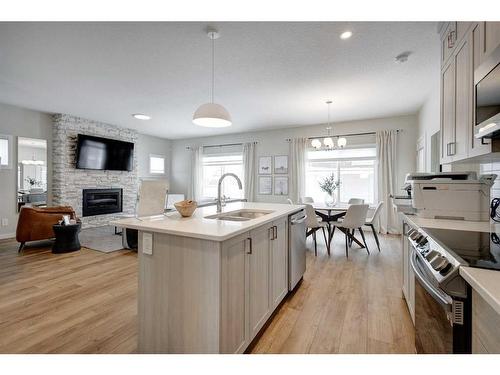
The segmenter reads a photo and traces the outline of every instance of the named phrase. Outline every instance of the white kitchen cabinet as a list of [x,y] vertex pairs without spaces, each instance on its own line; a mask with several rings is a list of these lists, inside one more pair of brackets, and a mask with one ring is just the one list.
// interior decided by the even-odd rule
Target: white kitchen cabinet
[[[403,297],[407,304],[413,323],[415,322],[415,279],[413,270],[410,263],[410,257],[412,252],[412,248],[408,238],[405,234],[402,237],[402,247],[403,251],[402,262],[402,275],[403,273],[402,288]],[[403,233],[406,234],[409,228],[409,227],[405,222],[403,225]]]
[[279,305],[288,292],[288,223],[286,217],[281,220],[273,222],[274,234],[271,244],[270,256],[271,272],[272,277],[270,286],[271,308],[273,309]]
[[273,236],[273,225],[265,225],[250,232],[251,241],[249,255],[249,313],[250,335],[253,338],[259,331],[265,323],[271,312],[270,297],[270,249]]
[[500,354],[500,316],[479,293],[473,290],[472,297],[472,354]]
[[455,64],[452,59],[444,68],[441,77],[441,163],[449,163],[453,161],[453,156],[451,148],[455,140]]
[[483,59],[486,59],[500,44],[500,22],[484,22],[484,55]]

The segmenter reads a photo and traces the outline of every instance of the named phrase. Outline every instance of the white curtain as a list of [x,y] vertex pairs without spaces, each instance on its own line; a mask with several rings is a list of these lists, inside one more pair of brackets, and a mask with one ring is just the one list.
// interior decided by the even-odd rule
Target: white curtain
[[188,199],[197,200],[202,199],[202,189],[203,169],[202,167],[203,163],[203,147],[199,147],[191,150],[191,179],[188,194]]
[[255,201],[255,145],[254,141],[249,143],[244,143],[243,148],[243,155],[244,177],[244,197],[250,202]]
[[390,195],[394,194],[396,186],[397,136],[397,130],[384,130],[376,132],[377,178],[377,183],[378,201],[384,201],[379,218],[379,231],[384,234],[389,233],[395,234],[399,233],[398,216],[391,202]]
[[290,176],[291,180],[290,187],[290,198],[294,203],[298,203],[305,194],[305,178],[306,158],[306,154],[308,139],[306,138],[295,138],[290,141]]

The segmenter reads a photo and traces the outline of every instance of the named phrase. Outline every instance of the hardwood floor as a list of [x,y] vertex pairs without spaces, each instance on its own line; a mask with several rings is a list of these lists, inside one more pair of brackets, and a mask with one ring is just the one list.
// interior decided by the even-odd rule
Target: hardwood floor
[[[74,253],[53,255],[49,246],[28,247],[22,255],[18,255],[15,240],[0,241],[0,353],[135,353],[137,348],[137,256],[134,252],[122,251],[106,254],[86,249]],[[346,260],[341,235],[335,234],[332,255],[328,257],[322,241],[318,241],[318,257],[314,257],[312,243],[308,241],[307,272],[298,290],[287,298],[251,351],[253,353],[414,353],[414,334],[410,316],[401,297],[400,246],[399,237],[381,236],[381,253],[377,252],[373,237],[367,236],[371,256],[354,246]]]

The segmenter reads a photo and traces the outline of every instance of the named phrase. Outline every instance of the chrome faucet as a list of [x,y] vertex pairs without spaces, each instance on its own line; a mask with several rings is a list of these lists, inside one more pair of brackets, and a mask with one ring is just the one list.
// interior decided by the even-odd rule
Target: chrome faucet
[[215,212],[220,213],[222,210],[222,202],[221,191],[223,179],[228,176],[234,177],[236,180],[238,184],[239,189],[242,190],[242,185],[241,181],[237,175],[233,173],[224,173],[220,178],[218,182],[218,194],[216,204],[217,202],[217,211]]

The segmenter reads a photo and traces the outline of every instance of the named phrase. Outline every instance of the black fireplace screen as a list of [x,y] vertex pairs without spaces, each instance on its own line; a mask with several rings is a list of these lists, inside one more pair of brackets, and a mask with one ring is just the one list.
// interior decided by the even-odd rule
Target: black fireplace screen
[[98,215],[122,212],[122,189],[83,189],[83,210],[82,214],[84,217]]

